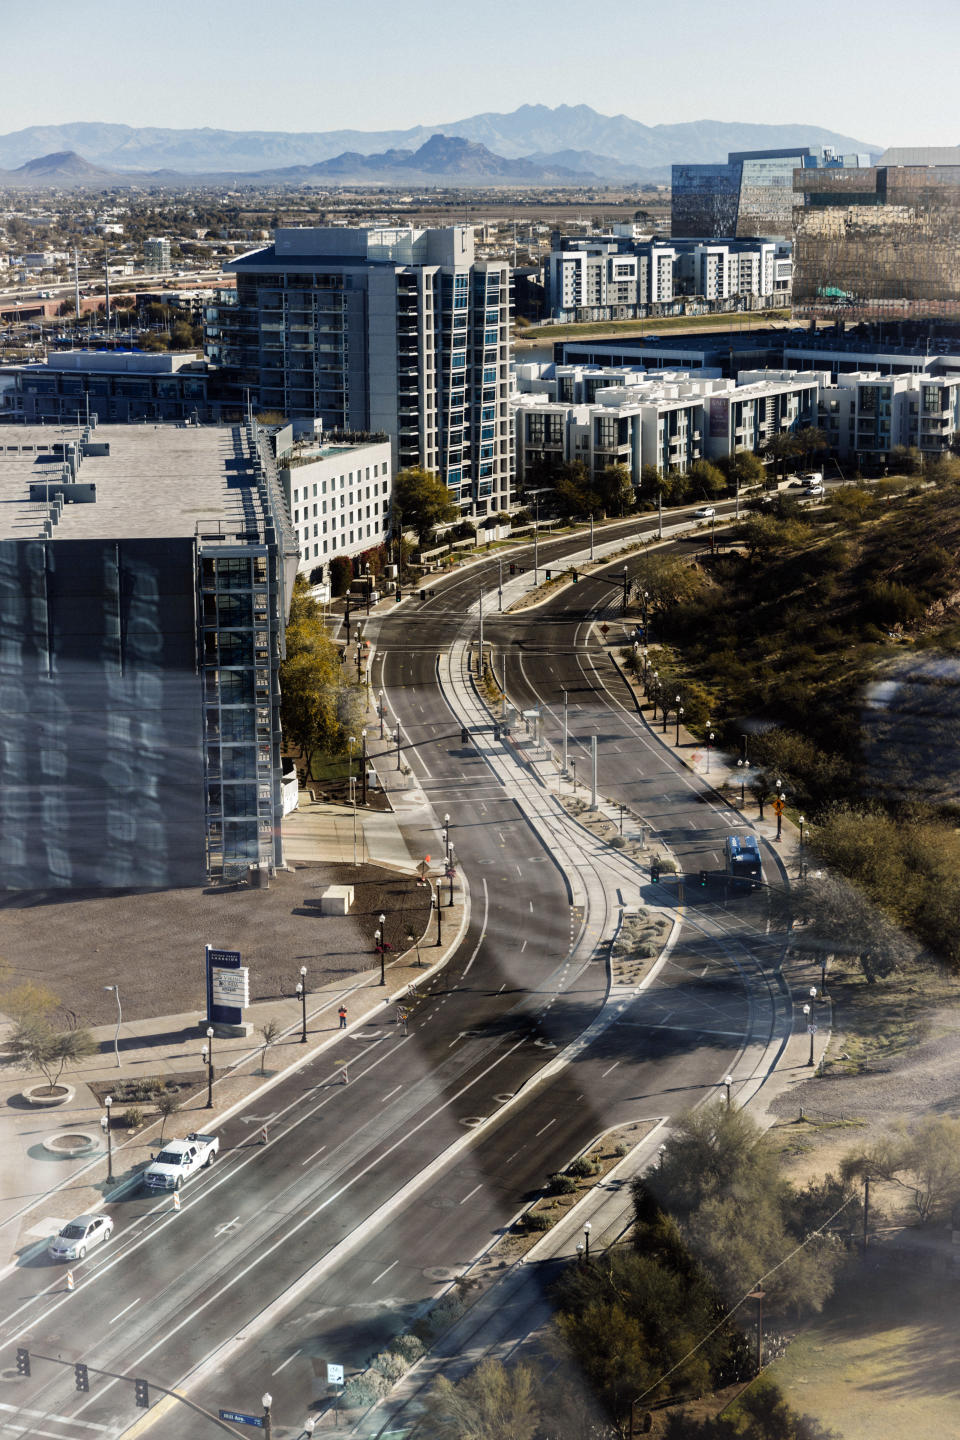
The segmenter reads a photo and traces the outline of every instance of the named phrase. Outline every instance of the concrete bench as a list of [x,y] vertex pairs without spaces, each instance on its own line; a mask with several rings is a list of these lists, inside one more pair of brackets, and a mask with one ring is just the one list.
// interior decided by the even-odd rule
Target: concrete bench
[[354,902],[354,887],[349,885],[332,885],[325,888],[321,894],[321,915],[347,915]]

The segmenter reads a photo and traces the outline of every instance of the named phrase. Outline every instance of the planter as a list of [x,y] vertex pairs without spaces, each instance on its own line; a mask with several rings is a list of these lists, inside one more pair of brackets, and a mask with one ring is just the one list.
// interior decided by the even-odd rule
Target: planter
[[61,1132],[43,1141],[42,1145],[45,1150],[61,1158],[75,1158],[92,1153],[100,1148],[100,1136],[91,1133],[75,1131],[73,1132]]
[[61,1084],[51,1087],[45,1083],[25,1087],[21,1093],[24,1099],[31,1105],[37,1107],[54,1107],[68,1103],[74,1098],[75,1092],[73,1087]]

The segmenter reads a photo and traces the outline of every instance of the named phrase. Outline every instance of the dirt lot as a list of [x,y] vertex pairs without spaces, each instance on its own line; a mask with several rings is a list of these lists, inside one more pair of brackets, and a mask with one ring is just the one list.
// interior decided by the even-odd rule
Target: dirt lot
[[[870,1202],[880,1234],[876,1259],[867,1266],[855,1261],[824,1313],[798,1336],[771,1369],[792,1404],[847,1440],[949,1440],[960,1435],[960,1373],[955,1362],[957,1316],[960,1312],[960,1271],[955,1279],[950,1234],[941,1227],[897,1231],[898,1224],[914,1225],[899,1187],[874,1183]],[[929,971],[913,980],[897,979],[870,988],[855,974],[838,974],[829,985],[835,1005],[835,1029],[823,1078],[812,1078],[774,1104],[779,1120],[770,1134],[783,1145],[785,1175],[797,1184],[836,1170],[842,1157],[901,1121],[907,1124],[930,1114],[960,1115],[960,983]]]
[[[105,983],[119,983],[125,1019],[135,1020],[183,1013],[203,1006],[204,944],[239,950],[251,971],[251,998],[256,1000],[293,994],[303,964],[313,983],[350,975],[373,964],[373,936],[380,912],[386,914],[386,937],[395,950],[404,950],[407,928],[422,935],[429,916],[428,892],[417,888],[413,880],[373,866],[301,866],[272,878],[269,889],[230,888],[94,893],[45,891],[10,895],[0,900],[0,955],[11,968],[13,981],[28,979],[46,984],[85,1025],[108,1024],[116,1015],[114,995],[102,989]],[[319,896],[326,884],[347,883],[355,886],[355,907],[349,917],[320,917]]]

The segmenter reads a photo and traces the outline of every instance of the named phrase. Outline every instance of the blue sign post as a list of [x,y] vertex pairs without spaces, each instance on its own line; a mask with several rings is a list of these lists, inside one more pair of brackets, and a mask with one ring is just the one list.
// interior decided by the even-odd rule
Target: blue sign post
[[264,1418],[261,1416],[254,1416],[230,1410],[219,1409],[219,1418],[224,1421],[236,1423],[258,1428],[264,1428]]
[[208,945],[205,948],[205,955],[207,1014],[207,1025],[219,1024],[236,1026],[242,1023],[243,1012],[241,1007],[216,1002],[214,996],[213,974],[214,969],[237,970],[241,968],[241,953],[216,949]]

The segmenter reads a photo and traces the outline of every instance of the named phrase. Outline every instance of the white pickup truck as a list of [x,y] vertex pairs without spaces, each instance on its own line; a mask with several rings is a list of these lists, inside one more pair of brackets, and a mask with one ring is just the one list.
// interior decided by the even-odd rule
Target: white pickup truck
[[179,1190],[187,1179],[201,1169],[210,1165],[219,1150],[219,1136],[191,1132],[185,1139],[169,1141],[144,1172],[144,1184],[151,1190]]

